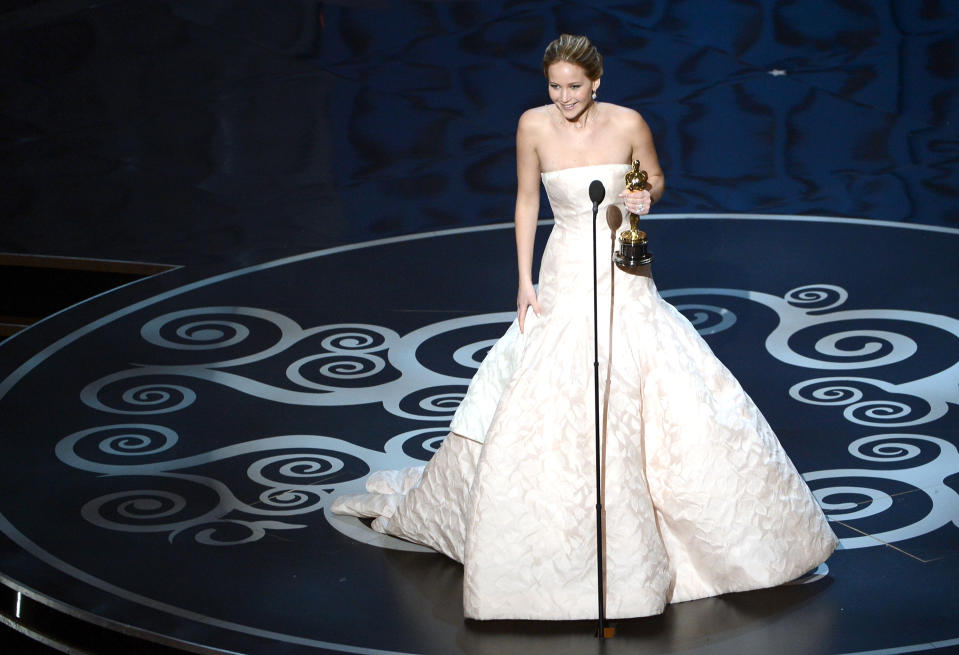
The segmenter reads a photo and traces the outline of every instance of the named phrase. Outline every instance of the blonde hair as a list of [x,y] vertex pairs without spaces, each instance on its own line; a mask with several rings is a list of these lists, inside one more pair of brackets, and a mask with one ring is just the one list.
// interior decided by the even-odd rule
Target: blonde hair
[[588,79],[595,81],[601,77],[603,73],[602,57],[596,48],[586,36],[578,35],[563,34],[548,45],[545,51],[543,59],[543,68],[544,76],[548,77],[548,70],[551,65],[558,62],[568,62],[580,66],[584,71]]

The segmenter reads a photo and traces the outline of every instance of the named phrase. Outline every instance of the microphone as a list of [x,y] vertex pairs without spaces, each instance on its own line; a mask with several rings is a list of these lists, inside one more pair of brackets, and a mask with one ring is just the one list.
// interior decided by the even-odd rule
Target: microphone
[[617,231],[622,224],[623,220],[623,216],[622,212],[618,206],[614,204],[612,204],[607,207],[606,218],[607,224],[610,230],[613,232]]
[[599,628],[596,635],[604,640],[607,634],[605,626],[605,595],[604,578],[605,558],[602,546],[603,540],[603,496],[601,484],[600,407],[599,403],[598,324],[598,286],[597,263],[597,217],[599,204],[605,199],[606,191],[604,185],[597,179],[590,183],[588,190],[592,206],[592,249],[593,305],[594,359],[593,363],[594,393],[596,495],[597,544],[598,602]]
[[595,180],[589,184],[589,197],[593,204],[593,208],[594,216],[600,203],[604,200],[606,193],[604,185],[599,180]]

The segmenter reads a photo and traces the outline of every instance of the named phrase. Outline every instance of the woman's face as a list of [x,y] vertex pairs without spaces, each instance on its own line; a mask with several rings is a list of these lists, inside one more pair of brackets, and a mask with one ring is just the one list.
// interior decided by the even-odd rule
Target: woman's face
[[599,80],[591,80],[587,77],[583,68],[573,63],[561,61],[549,66],[547,70],[548,84],[550,98],[567,120],[574,121],[578,119],[592,103],[592,94],[599,86]]

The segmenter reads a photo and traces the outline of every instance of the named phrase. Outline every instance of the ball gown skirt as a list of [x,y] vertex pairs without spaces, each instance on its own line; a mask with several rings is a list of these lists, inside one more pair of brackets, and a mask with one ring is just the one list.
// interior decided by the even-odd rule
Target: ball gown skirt
[[665,604],[781,584],[819,565],[838,544],[818,504],[757,407],[684,316],[660,297],[650,276],[629,274],[609,266],[610,232],[604,216],[610,203],[621,209],[626,165],[610,164],[559,170],[541,175],[556,220],[542,259],[539,283],[540,317],[529,311],[523,335],[515,321],[485,357],[452,421],[450,433],[427,466],[372,474],[367,481],[367,494],[337,498],[331,509],[337,513],[374,518],[375,530],[429,546],[464,564],[464,610],[467,617],[482,619],[587,619],[597,617],[591,222],[590,181],[600,179],[608,191],[598,215],[600,378],[605,410],[606,613],[610,619],[660,614]]

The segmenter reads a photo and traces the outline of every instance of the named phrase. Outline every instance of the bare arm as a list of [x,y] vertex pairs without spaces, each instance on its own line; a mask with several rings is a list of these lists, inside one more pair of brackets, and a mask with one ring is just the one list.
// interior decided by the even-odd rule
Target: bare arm
[[531,305],[538,316],[540,311],[532,280],[532,266],[533,250],[539,207],[539,187],[540,167],[539,158],[534,145],[534,115],[528,110],[521,116],[517,129],[516,141],[517,163],[517,190],[514,220],[515,224],[518,273],[517,312],[521,333],[524,329],[525,317],[528,309]]
[[627,198],[627,209],[638,214],[644,214],[649,212],[650,206],[660,200],[665,190],[665,178],[659,163],[651,131],[643,118],[637,112],[631,112],[628,128],[632,143],[632,149],[631,160],[640,160],[642,169],[648,173],[648,182],[651,187],[648,192],[624,193],[619,195]]

